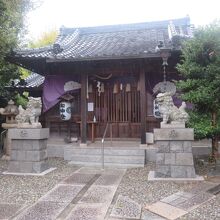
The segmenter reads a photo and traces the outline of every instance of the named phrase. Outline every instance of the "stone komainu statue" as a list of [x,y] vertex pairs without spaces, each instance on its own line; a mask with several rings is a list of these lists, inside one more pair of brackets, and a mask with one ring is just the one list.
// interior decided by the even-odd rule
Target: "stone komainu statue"
[[182,105],[178,108],[174,105],[172,97],[172,94],[168,92],[164,92],[166,93],[159,93],[156,98],[157,101],[159,106],[159,110],[161,114],[163,119],[162,124],[172,123],[184,123],[188,121],[189,117],[188,113],[185,110],[186,106],[186,102],[182,102]]
[[39,117],[41,114],[42,104],[41,99],[40,97],[36,98],[32,97],[28,97],[28,101],[29,100],[27,104],[27,108],[25,109],[24,110],[20,104],[19,108],[19,113],[16,117],[16,119],[18,123],[18,127],[41,127],[41,125],[39,121]]

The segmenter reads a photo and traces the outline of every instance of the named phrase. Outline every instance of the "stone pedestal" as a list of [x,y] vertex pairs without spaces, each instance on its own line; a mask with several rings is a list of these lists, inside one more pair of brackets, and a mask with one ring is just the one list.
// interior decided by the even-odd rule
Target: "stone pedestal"
[[49,136],[49,129],[45,128],[37,129],[39,128],[31,129],[32,128],[22,129],[17,128],[13,129],[8,129],[8,136],[11,140],[11,157],[9,165],[8,172],[15,173],[40,173],[48,169],[47,158],[47,140]]
[[5,130],[6,128],[6,136],[4,140],[4,144],[3,151],[4,154],[2,158],[3,159],[9,160],[10,159],[11,151],[11,140],[8,136],[8,129],[15,128],[16,128],[17,124],[12,124],[2,123],[2,126]]
[[194,133],[193,129],[187,128],[163,128],[159,129],[154,129],[154,135],[155,143],[158,148],[156,155],[156,165],[155,178],[196,178],[195,172],[192,151],[192,143],[191,143],[194,139]]

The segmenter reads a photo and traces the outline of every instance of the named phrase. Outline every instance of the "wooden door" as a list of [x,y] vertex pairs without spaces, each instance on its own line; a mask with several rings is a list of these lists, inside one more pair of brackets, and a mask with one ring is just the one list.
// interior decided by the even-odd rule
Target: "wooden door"
[[94,102],[95,104],[95,114],[96,118],[99,123],[98,136],[102,136],[102,132],[104,131],[104,127],[107,122],[112,123],[113,127],[113,137],[125,138],[128,137],[140,137],[139,132],[140,134],[140,93],[135,87],[128,91],[125,90],[125,87],[121,87],[118,92],[114,92],[113,86],[105,88],[104,92],[99,94],[96,90]]

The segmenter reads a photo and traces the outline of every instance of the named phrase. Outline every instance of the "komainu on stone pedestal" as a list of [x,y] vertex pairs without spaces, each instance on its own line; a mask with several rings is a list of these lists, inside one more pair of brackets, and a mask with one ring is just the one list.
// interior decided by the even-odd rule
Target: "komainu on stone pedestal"
[[[164,90],[164,92],[157,94],[156,101],[159,107],[159,112],[162,117],[161,128],[159,129],[154,129],[154,140],[158,150],[156,154],[156,163],[155,178],[194,178],[196,177],[193,158],[192,149],[192,142],[194,139],[194,130],[190,128],[185,128],[185,123],[188,121],[189,117],[188,113],[185,111],[186,103],[182,101],[182,105],[179,108],[175,106],[172,97],[176,93],[175,84],[169,83],[171,89]],[[162,85],[166,85],[165,81]]]

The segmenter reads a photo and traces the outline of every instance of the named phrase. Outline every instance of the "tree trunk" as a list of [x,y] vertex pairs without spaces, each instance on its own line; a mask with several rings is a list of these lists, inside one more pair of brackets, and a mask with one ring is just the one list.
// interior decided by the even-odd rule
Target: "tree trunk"
[[[213,161],[214,159],[215,163],[217,158],[218,152],[218,136],[216,133],[214,136],[213,134],[212,141],[212,150],[211,157]],[[215,128],[216,128],[217,124],[217,112],[213,111],[215,112],[212,112],[212,127]]]

